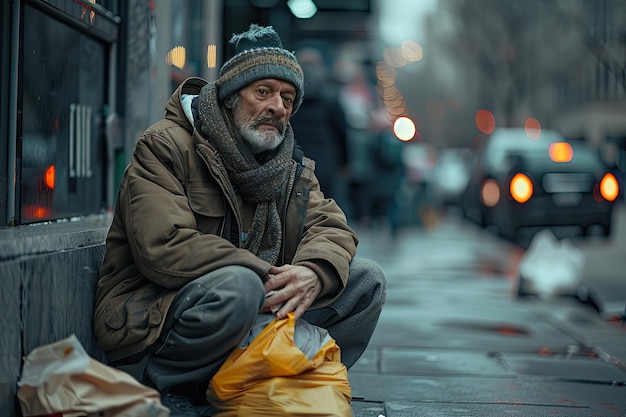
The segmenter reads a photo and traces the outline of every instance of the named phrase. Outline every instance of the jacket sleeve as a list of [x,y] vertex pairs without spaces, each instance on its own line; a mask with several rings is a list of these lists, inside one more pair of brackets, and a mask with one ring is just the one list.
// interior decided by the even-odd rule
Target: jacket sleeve
[[194,279],[222,266],[233,265],[241,265],[253,269],[261,278],[265,276],[270,265],[246,250],[238,248],[218,235],[202,233],[197,228],[196,219],[185,191],[186,174],[183,160],[197,155],[182,155],[170,136],[147,132],[138,140],[132,159],[127,169],[125,182],[122,186],[126,188],[120,195],[121,213],[133,259],[140,272],[148,279],[166,288],[177,289]]
[[315,304],[317,306],[328,304],[342,292],[347,282],[350,262],[355,255],[358,242],[357,234],[349,227],[344,213],[334,200],[326,198],[320,190],[319,183],[315,176],[311,175],[310,189],[305,217],[303,235],[298,245],[294,258],[293,263],[305,265],[315,270],[322,282],[322,290]]

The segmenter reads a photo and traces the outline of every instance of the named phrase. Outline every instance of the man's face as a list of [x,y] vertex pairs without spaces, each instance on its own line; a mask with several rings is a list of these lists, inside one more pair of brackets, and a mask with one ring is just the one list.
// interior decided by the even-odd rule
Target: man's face
[[253,153],[255,154],[278,147],[283,140],[289,119],[292,113],[294,101],[296,97],[296,88],[290,83],[276,79],[264,79],[253,82],[239,91],[239,98],[235,103],[232,109],[236,126]]

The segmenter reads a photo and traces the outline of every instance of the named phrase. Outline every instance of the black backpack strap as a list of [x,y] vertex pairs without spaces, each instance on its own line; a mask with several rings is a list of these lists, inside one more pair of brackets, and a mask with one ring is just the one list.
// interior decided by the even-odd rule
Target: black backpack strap
[[300,146],[296,144],[294,146],[292,158],[299,164],[303,166],[304,166],[303,157],[304,157],[304,153]]
[[305,166],[304,157],[304,153],[300,146],[296,144],[294,144],[293,154],[292,155],[292,159],[297,162],[296,175],[296,180],[299,178],[303,171]]

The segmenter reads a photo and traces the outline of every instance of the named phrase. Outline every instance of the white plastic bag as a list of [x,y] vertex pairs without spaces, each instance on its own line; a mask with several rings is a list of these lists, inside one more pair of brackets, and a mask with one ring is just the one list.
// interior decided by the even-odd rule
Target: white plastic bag
[[523,295],[537,295],[540,299],[548,300],[561,295],[575,296],[582,277],[582,271],[585,260],[584,254],[567,239],[559,240],[550,229],[543,229],[534,236],[528,249],[524,254],[520,262],[518,277],[519,281],[518,294]]
[[129,374],[101,363],[90,357],[76,337],[73,335],[63,340],[36,348],[25,358],[17,395],[22,413],[24,417],[53,414],[68,417],[88,416],[111,417],[169,417],[170,411],[160,403],[160,394],[155,390],[141,384]]

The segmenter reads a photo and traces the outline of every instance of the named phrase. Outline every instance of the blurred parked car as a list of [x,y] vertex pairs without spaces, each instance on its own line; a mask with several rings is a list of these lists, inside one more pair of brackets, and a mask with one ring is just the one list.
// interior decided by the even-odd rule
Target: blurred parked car
[[578,235],[589,235],[594,227],[599,227],[605,236],[610,236],[612,210],[619,191],[618,182],[607,166],[603,163],[597,150],[584,141],[568,141],[557,131],[543,129],[529,132],[522,128],[501,128],[495,130],[487,139],[477,156],[477,162],[463,196],[462,208],[465,216],[484,227],[490,227],[504,237],[519,242],[523,231],[537,231],[545,227],[577,226]]

